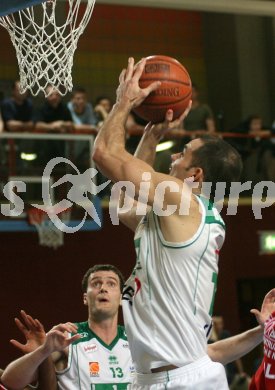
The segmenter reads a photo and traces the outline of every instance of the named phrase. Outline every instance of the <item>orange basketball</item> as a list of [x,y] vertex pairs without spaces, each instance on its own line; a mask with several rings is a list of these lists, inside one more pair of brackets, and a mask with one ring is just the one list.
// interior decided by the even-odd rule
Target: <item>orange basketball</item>
[[175,59],[167,56],[155,55],[146,58],[147,61],[139,82],[140,87],[144,88],[154,81],[161,81],[162,83],[158,89],[154,91],[144,100],[142,104],[134,109],[134,112],[141,118],[154,123],[162,122],[165,118],[165,114],[168,109],[172,109],[174,113],[173,119],[177,119],[181,115],[188,106],[192,93],[192,85],[190,77],[187,71],[182,64]]

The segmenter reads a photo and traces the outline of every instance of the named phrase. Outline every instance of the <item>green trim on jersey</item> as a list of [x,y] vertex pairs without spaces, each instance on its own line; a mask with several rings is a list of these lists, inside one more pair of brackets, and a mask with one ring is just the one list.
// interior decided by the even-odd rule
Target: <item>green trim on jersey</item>
[[201,196],[198,196],[199,198],[202,202],[205,208],[206,214],[205,223],[207,224],[211,224],[215,223],[221,225],[224,229],[226,228],[225,223],[217,210],[213,202]]
[[[150,239],[147,247],[146,260],[145,259],[146,272],[148,284],[149,296],[150,301],[151,299],[151,288],[150,275],[148,269],[148,261],[149,255],[151,252],[150,243],[151,245],[151,241]],[[150,233],[148,230],[148,234],[150,235]]]
[[96,338],[101,345],[110,350],[112,350],[119,340],[120,339],[127,341],[127,337],[123,326],[119,325],[118,324],[117,330],[117,334],[113,341],[108,345],[90,329],[87,320],[86,322],[76,323],[76,324],[78,328],[77,334],[82,334],[82,337],[74,342],[73,345],[75,345],[79,343],[88,341],[94,338]]
[[201,262],[205,252],[206,252],[209,243],[210,231],[210,227],[208,227],[208,233],[207,242],[205,247],[200,258],[198,263],[196,279],[194,293],[193,297],[194,305],[194,313],[196,316],[197,306],[196,308],[196,303],[197,287],[198,283],[199,273]]
[[[187,244],[182,245],[178,245],[178,243],[177,242],[169,244],[163,242],[163,240],[166,241],[163,236],[161,231],[159,219],[157,223],[155,219],[159,217],[153,213],[153,219],[155,224],[158,237],[162,245],[165,247],[173,249],[179,249],[186,248],[191,245],[196,241],[197,241],[200,236],[202,233],[205,222],[202,222],[200,225],[201,229],[197,237],[195,237],[192,241]],[[161,238],[160,233],[160,231],[162,236]],[[189,241],[188,239],[187,241]],[[192,237],[191,238],[192,240]]]
[[132,272],[132,276],[133,275],[135,276],[138,269],[142,268],[141,267],[139,259],[140,253],[140,246],[141,238],[136,238],[138,239],[134,239],[134,243],[136,255],[136,263],[134,268]]
[[111,384],[109,383],[107,384],[91,384],[91,390],[126,390],[129,388],[130,384],[131,383],[115,383]]
[[[79,389],[81,389],[80,373],[80,368],[79,359],[78,352],[78,348],[75,349],[76,351],[77,367],[78,377],[78,381]],[[69,367],[71,367],[70,365]]]

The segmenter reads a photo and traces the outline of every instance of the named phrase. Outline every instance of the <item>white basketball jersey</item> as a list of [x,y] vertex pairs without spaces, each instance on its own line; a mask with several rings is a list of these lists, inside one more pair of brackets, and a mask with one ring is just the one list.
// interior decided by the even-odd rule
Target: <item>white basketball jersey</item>
[[78,333],[81,334],[81,339],[78,340],[69,347],[68,365],[65,370],[57,373],[58,383],[59,389],[66,390],[126,390],[130,389],[130,384],[134,370],[126,335],[123,327],[119,326],[117,336],[110,345],[107,345],[91,331],[86,321],[82,323],[77,323],[78,329]]
[[167,365],[174,365],[178,367],[191,363],[206,354],[207,341],[211,328],[211,317],[217,280],[219,252],[223,243],[225,234],[225,226],[223,221],[213,205],[203,198],[198,198],[202,211],[202,220],[197,232],[190,240],[180,243],[171,243],[166,241],[162,234],[157,216],[151,210],[138,226],[135,236],[135,244],[137,256],[137,262],[132,274],[126,283],[123,293],[123,311],[126,330],[132,356],[137,372],[144,373],[149,373],[151,369]]

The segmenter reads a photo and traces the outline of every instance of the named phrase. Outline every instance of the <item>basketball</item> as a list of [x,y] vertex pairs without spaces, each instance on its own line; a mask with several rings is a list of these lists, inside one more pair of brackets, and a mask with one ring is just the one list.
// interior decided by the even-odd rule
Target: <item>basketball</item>
[[184,111],[187,107],[191,98],[192,92],[192,85],[190,77],[186,69],[180,62],[173,58],[167,56],[157,55],[146,57],[146,64],[143,72],[140,78],[139,83],[140,87],[144,88],[155,81],[161,81],[162,83],[158,89],[154,91],[143,101],[141,105],[135,108],[134,111],[137,115],[148,122],[157,123],[162,122],[165,118],[166,111],[171,108],[174,113],[173,119],[177,119]]

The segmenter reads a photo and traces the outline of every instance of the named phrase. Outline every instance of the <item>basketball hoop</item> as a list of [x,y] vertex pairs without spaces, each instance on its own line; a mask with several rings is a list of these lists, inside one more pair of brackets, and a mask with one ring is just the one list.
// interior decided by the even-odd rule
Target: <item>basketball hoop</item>
[[[58,0],[47,0],[40,5],[32,6],[16,13],[0,17],[0,23],[9,33],[13,44],[15,48],[19,67],[20,83],[20,90],[23,94],[28,88],[35,97],[41,91],[47,96],[51,93],[53,89],[58,91],[63,96],[73,88],[71,73],[73,64],[73,58],[77,45],[79,37],[84,31],[91,17],[95,0],[86,0],[85,10],[82,17],[82,7],[79,13],[81,0],[67,0],[67,5],[68,11],[65,17],[65,21],[59,24],[58,20],[60,15],[56,13]],[[52,89],[46,91],[49,85]]]
[[48,215],[51,213],[57,214],[60,219],[64,224],[70,220],[71,212],[71,208],[65,210],[57,211],[52,208],[48,208],[44,210],[33,207],[28,209],[28,215],[29,223],[35,227],[38,233],[39,237],[39,243],[40,245],[56,249],[64,244],[64,232],[56,227]]

